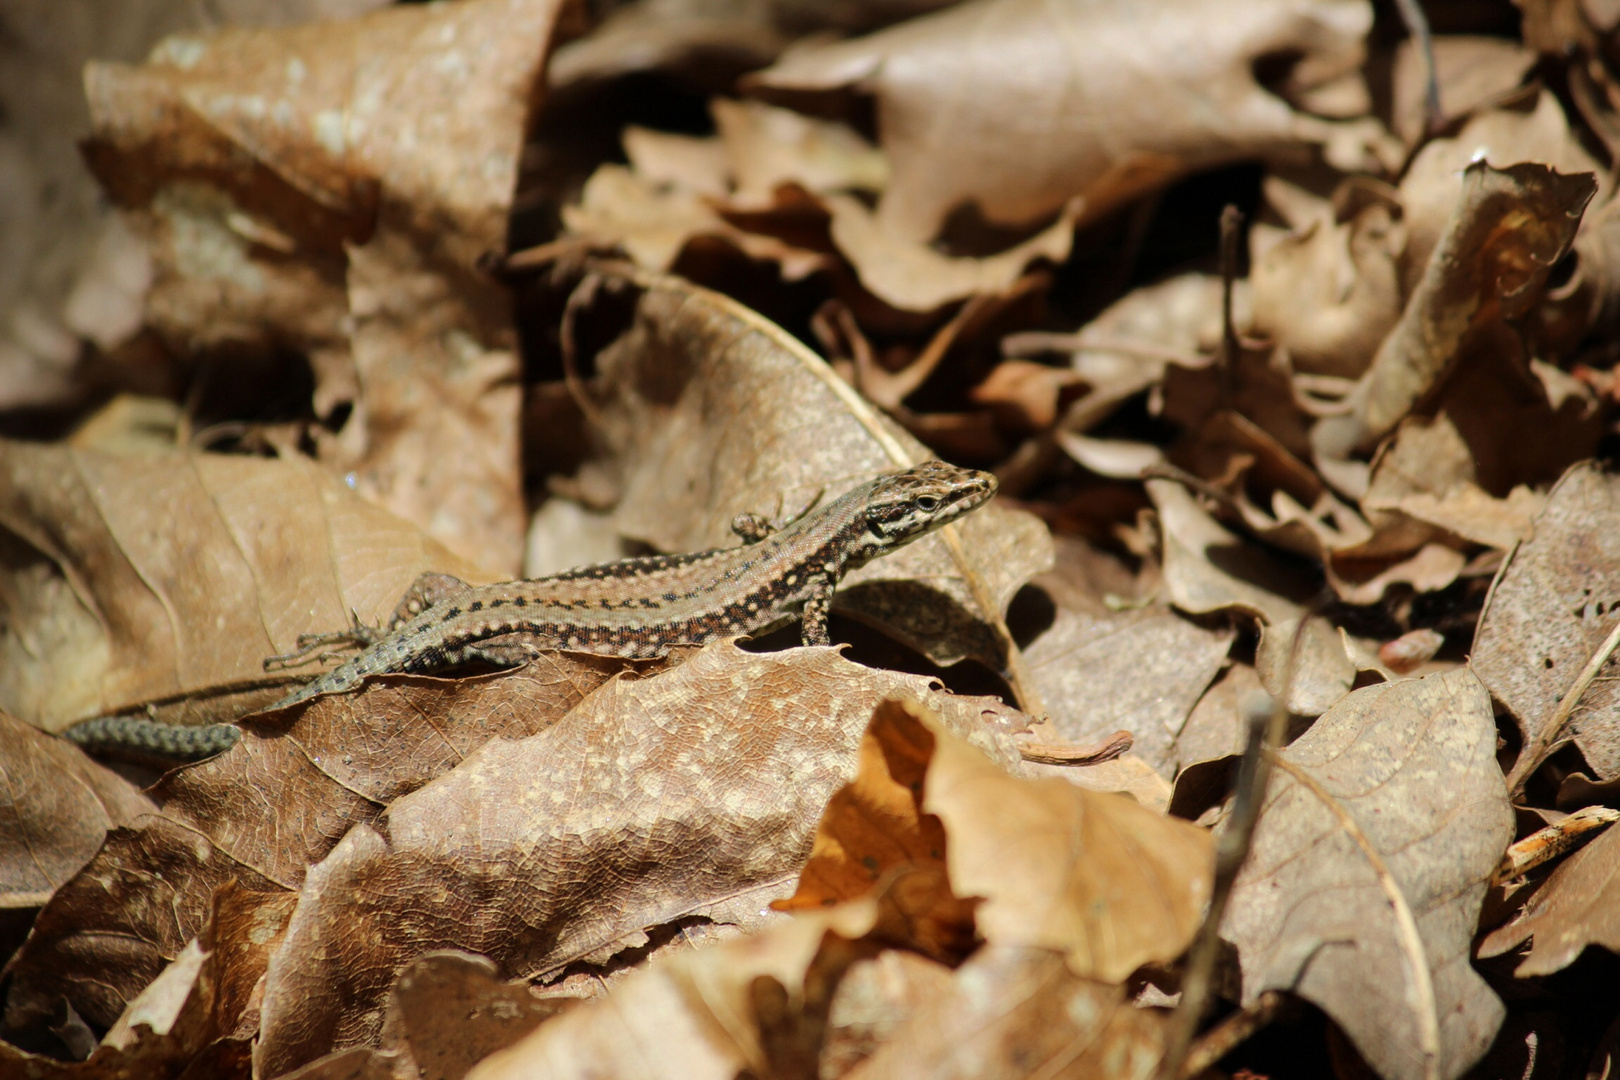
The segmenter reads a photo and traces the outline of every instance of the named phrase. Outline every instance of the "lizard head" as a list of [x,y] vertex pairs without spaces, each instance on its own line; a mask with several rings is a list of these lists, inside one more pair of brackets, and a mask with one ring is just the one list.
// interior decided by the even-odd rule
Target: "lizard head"
[[875,553],[892,549],[919,537],[980,506],[996,492],[996,477],[985,472],[957,467],[937,460],[931,460],[878,478],[868,485],[863,499],[867,541]]

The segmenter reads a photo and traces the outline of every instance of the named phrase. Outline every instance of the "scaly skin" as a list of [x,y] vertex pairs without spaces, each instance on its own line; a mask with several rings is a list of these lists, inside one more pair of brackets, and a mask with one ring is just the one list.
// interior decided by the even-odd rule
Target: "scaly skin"
[[[931,460],[863,483],[833,502],[773,532],[745,515],[734,527],[751,542],[692,554],[638,558],[573,570],[552,577],[467,588],[454,579],[434,576],[443,599],[393,628],[352,659],[285,696],[274,708],[297,704],[321,694],[351,691],[375,674],[439,671],[473,659],[512,663],[515,654],[488,643],[504,635],[522,634],[522,655],[542,648],[639,658],[660,656],[677,646],[697,646],[719,638],[754,632],[798,612],[804,645],[827,644],[827,614],[834,587],[845,573],[919,538],[987,502],[997,487],[992,475]],[[230,725],[217,725],[189,738],[199,746],[234,737],[203,734]],[[103,746],[117,732],[114,721],[94,721]]]

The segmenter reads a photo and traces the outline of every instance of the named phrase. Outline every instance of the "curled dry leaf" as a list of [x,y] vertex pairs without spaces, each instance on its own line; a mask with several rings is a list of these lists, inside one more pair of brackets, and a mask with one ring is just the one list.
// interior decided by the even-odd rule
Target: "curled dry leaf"
[[[1407,240],[1402,256],[1402,279],[1409,294],[1419,284],[1434,250],[1453,217],[1465,185],[1464,170],[1479,160],[1503,168],[1518,162],[1538,162],[1564,174],[1592,173],[1602,177],[1603,169],[1580,144],[1554,94],[1534,86],[1471,119],[1454,137],[1434,140],[1425,145],[1407,168],[1399,189]],[[1595,205],[1602,205],[1607,198],[1608,182],[1600,181]]]
[[1496,732],[1489,695],[1471,670],[1358,689],[1323,715],[1305,735],[1279,754],[1249,859],[1238,878],[1222,933],[1240,952],[1245,1003],[1269,989],[1288,989],[1320,1005],[1351,1038],[1367,1062],[1389,1080],[1459,1077],[1487,1050],[1504,1013],[1501,1003],[1469,965],[1469,949],[1488,881],[1513,833],[1514,819],[1495,757]]
[[[729,522],[746,510],[776,519],[837,495],[864,478],[927,457],[927,450],[857,395],[818,357],[781,329],[730,299],[678,280],[604,265],[597,271],[604,282],[639,293],[631,325],[599,354],[601,430],[625,482],[615,518],[620,533],[677,553],[735,543]],[[1030,514],[991,505],[845,577],[834,606],[880,623],[942,665],[973,654],[1019,678],[1019,662],[1000,617],[1019,586],[1052,563],[1051,539],[1046,527]]]
[[[387,805],[461,762],[492,736],[522,737],[538,732],[625,666],[620,661],[580,655],[542,657],[519,670],[496,677],[454,682],[416,677],[385,678],[357,694],[317,699],[288,722],[285,713],[244,721],[242,741],[225,755],[168,774],[151,791],[162,810],[115,833],[90,863],[54,896],[35,923],[34,934],[14,961],[6,1023],[16,1030],[50,1015],[64,997],[91,1022],[106,1025],[205,925],[215,890],[231,879],[259,892],[288,895],[301,888],[307,868],[323,859],[353,824],[376,821]],[[243,791],[272,791],[276,798],[242,799]]]
[[1255,332],[1286,348],[1295,371],[1355,378],[1361,375],[1401,312],[1403,300],[1398,259],[1405,239],[1399,223],[1399,205],[1392,193],[1364,182],[1355,188],[1359,208],[1345,208],[1345,221],[1324,214],[1299,231],[1284,236],[1255,257],[1251,274]]
[[[983,898],[972,913],[980,934],[994,946],[1048,950],[1065,957],[1074,975],[1116,985],[1144,963],[1170,961],[1185,949],[1198,925],[1212,879],[1209,834],[1117,796],[1088,791],[1056,779],[1027,779],[1010,774],[913,701],[888,702],[874,715],[856,778],[830,803],[818,829],[815,849],[789,907],[808,907],[863,895],[901,867],[944,864],[950,896]],[[936,901],[933,913],[952,910]]]
[[1472,653],[1472,666],[1495,698],[1507,708],[1524,738],[1525,747],[1512,772],[1517,783],[1530,774],[1558,744],[1571,737],[1596,775],[1603,780],[1620,775],[1620,682],[1594,679],[1570,710],[1560,710],[1561,702],[1620,617],[1620,542],[1614,524],[1620,512],[1620,481],[1588,462],[1571,469],[1548,496],[1546,508],[1534,519],[1534,536],[1519,547],[1500,570],[1481,616]]
[[941,694],[920,677],[861,668],[823,647],[756,656],[727,642],[708,647],[670,672],[638,681],[611,680],[542,732],[514,741],[494,739],[437,780],[392,803],[375,825],[356,824],[304,880],[299,907],[267,976],[257,1067],[268,1076],[377,1036],[382,1001],[399,970],[423,950],[451,947],[490,956],[505,975],[539,979],[577,961],[600,964],[647,940],[645,930],[686,919],[753,925],[770,895],[782,893],[809,852],[816,815],[853,770],[863,721],[884,697],[897,694],[929,702],[960,733],[1012,763],[1017,752],[982,724],[980,702]]
[[1274,625],[1299,617],[1302,613],[1301,603],[1311,592],[1309,584],[1259,547],[1239,538],[1215,521],[1180,483],[1156,479],[1147,481],[1145,486],[1158,512],[1162,532],[1164,581],[1174,606],[1195,615],[1236,608]]
[[1312,445],[1320,455],[1341,459],[1385,436],[1424,398],[1440,387],[1471,332],[1491,321],[1523,314],[1537,300],[1550,268],[1567,249],[1597,184],[1590,174],[1562,175],[1543,165],[1525,163],[1498,170],[1480,161],[1466,167],[1460,201],[1398,323],[1380,347],[1370,367],[1348,398],[1348,414],[1323,418],[1311,433]]
[[230,696],[251,679],[263,686],[263,658],[292,650],[300,633],[330,631],[357,616],[374,625],[386,619],[416,574],[432,569],[489,582],[491,576],[457,558],[413,527],[357,497],[312,463],[197,454],[124,457],[38,444],[0,443],[0,521],[13,537],[11,560],[30,571],[14,577],[0,644],[0,704],[23,720],[55,732],[76,721],[141,705],[190,696],[183,719],[227,719],[278,695],[272,687],[255,698]]
[[1546,975],[1562,970],[1574,961],[1588,945],[1598,945],[1613,952],[1620,951],[1620,882],[1616,880],[1620,864],[1620,832],[1609,826],[1602,835],[1558,866],[1533,897],[1521,917],[1487,935],[1480,948],[1480,957],[1487,958],[1506,953],[1534,936],[1531,952],[1514,972],[1521,978]]
[[0,823],[0,910],[44,905],[54,890],[90,860],[109,831],[155,809],[154,804],[129,781],[85,757],[75,746],[48,736],[0,710]]
[[[502,247],[524,129],[559,3],[554,0],[478,0],[447,8],[396,7],[357,20],[260,30],[238,28],[169,38],[142,67],[92,63],[85,79],[96,128],[86,158],[116,202],[128,209],[152,245],[158,269],[147,315],[151,325],[191,350],[246,343],[268,350],[289,345],[309,352],[319,382],[314,401],[320,416],[354,404],[353,430],[324,442],[323,457],[373,497],[461,551],[517,570],[521,546],[522,504],[517,465],[518,369],[505,295],[477,270],[480,259]],[[482,451],[446,456],[431,448],[446,445],[478,446]]]
[[761,92],[856,89],[873,94],[891,179],[878,208],[877,226],[899,241],[922,245],[936,238],[951,212],[972,204],[990,222],[1026,227],[1061,210],[1075,196],[1083,196],[1091,213],[1162,183],[1169,175],[1273,149],[1325,141],[1333,126],[1300,114],[1255,81],[1254,66],[1260,54],[1297,56],[1293,74],[1301,87],[1327,81],[1359,66],[1372,9],[1361,2],[1260,3],[1233,10],[1205,0],[1187,0],[1150,9],[1103,0],[1058,8],[1031,0],[977,0],[861,38],[796,47],[747,83]]

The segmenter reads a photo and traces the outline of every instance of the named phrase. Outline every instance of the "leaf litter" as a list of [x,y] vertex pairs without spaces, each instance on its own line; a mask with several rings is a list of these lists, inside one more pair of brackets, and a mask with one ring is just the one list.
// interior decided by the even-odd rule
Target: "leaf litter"
[[[108,202],[51,252],[32,231],[4,257],[0,441],[0,774],[5,775],[2,1070],[60,1076],[690,1076],[1379,1075],[1391,1079],[1599,1070],[1612,1052],[1613,876],[1615,573],[1612,485],[1619,310],[1612,167],[1620,142],[1613,20],[1597,5],[1526,5],[1521,20],[1359,2],[1047,6],[1015,0],[818,5],[687,2],[277,6],[238,0],[220,27],[90,47],[81,87],[44,99],[89,118],[56,126],[5,115],[0,175],[71,176],[74,206],[99,182]],[[738,513],[780,522],[881,472],[936,454],[998,474],[995,504],[843,581],[833,604],[834,649],[799,649],[794,628],[638,663],[496,643],[522,666],[391,677],[275,713],[260,710],[304,673],[262,669],[306,636],[384,622],[423,570],[475,580],[731,544]],[[52,733],[104,716],[238,725],[234,749],[163,774],[129,760],[97,764]],[[1254,832],[1235,885],[1219,860]]]

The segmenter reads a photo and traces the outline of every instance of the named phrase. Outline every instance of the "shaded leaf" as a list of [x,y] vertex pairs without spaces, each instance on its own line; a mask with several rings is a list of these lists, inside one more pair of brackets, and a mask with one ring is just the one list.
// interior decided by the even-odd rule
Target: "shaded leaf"
[[916,245],[932,240],[951,211],[972,203],[991,222],[1025,226],[1057,211],[1073,196],[1084,195],[1093,209],[1156,185],[1174,171],[1206,166],[1268,148],[1324,141],[1332,126],[1299,114],[1255,82],[1256,51],[1292,52],[1304,77],[1329,78],[1358,65],[1371,11],[1361,3],[1255,4],[1236,12],[1193,0],[1160,10],[1145,26],[1135,6],[1100,2],[1059,8],[1023,0],[978,0],[847,42],[802,44],[749,82],[761,90],[827,91],[854,85],[877,98],[878,125],[893,174],[877,211],[882,229]]
[[[159,270],[149,309],[151,323],[195,351],[252,341],[262,348],[300,347],[312,353],[318,414],[329,419],[354,408],[353,427],[334,439],[321,431],[322,458],[373,498],[463,553],[515,573],[521,549],[522,503],[518,472],[518,365],[506,299],[476,268],[502,246],[524,131],[559,2],[482,0],[446,8],[397,7],[352,21],[262,30],[238,28],[167,39],[141,67],[95,63],[85,77],[96,129],[86,154],[99,179],[150,240]],[[444,456],[435,446],[482,445],[483,452]]]
[[1472,665],[1494,697],[1505,705],[1525,739],[1524,760],[1514,766],[1515,778],[1529,775],[1558,741],[1572,737],[1596,775],[1603,780],[1620,774],[1620,683],[1599,679],[1586,688],[1563,730],[1551,730],[1562,700],[1620,616],[1620,537],[1613,526],[1620,511],[1620,483],[1592,462],[1574,467],[1549,494],[1545,508],[1533,521],[1534,536],[1518,548],[1499,572],[1480,620],[1472,653]]
[[1620,951],[1620,885],[1615,876],[1620,866],[1620,834],[1611,825],[1601,836],[1558,866],[1532,898],[1521,917],[1487,935],[1479,948],[1482,959],[1500,955],[1535,937],[1530,953],[1514,972],[1522,978],[1552,974],[1570,965],[1588,945],[1598,945],[1612,952]]
[[[462,761],[493,735],[525,736],[540,731],[626,665],[599,657],[550,655],[501,676],[455,682],[406,676],[380,679],[356,694],[317,698],[288,722],[284,713],[244,722],[241,742],[219,757],[169,773],[152,791],[163,810],[115,833],[87,867],[62,888],[37,919],[32,937],[14,962],[6,1023],[17,1029],[38,1021],[64,996],[89,1020],[105,1025],[205,926],[215,890],[233,878],[249,889],[267,892],[297,891],[307,874],[355,824],[375,821],[388,804]],[[243,791],[274,792],[276,797],[242,798]]]
[[1496,733],[1489,696],[1471,670],[1358,689],[1322,716],[1308,732],[1279,755],[1249,859],[1238,878],[1222,934],[1239,949],[1246,1003],[1269,989],[1289,989],[1320,1005],[1349,1036],[1367,1062],[1386,1078],[1458,1077],[1485,1052],[1502,1020],[1503,1006],[1468,964],[1471,941],[1487,882],[1513,832],[1513,817],[1495,758]]
[[156,808],[153,803],[127,780],[91,760],[71,744],[45,735],[0,711],[0,863],[0,909],[39,906],[96,853],[108,831]]

